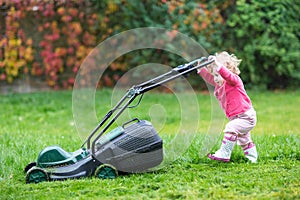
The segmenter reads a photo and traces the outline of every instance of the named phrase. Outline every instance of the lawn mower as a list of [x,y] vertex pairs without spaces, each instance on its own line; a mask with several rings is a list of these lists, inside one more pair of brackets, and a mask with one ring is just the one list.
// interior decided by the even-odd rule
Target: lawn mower
[[106,133],[111,126],[122,113],[125,109],[130,108],[136,97],[140,96],[139,103],[144,93],[172,80],[186,75],[213,62],[205,57],[202,57],[186,64],[173,68],[168,72],[141,84],[132,86],[116,105],[107,113],[87,138],[79,150],[72,152],[68,152],[58,146],[51,146],[47,147],[40,152],[36,161],[28,164],[24,170],[26,174],[26,183],[38,183],[44,181],[52,181],[79,178],[93,176],[104,179],[109,178],[114,178],[123,173],[134,173],[145,172],[161,164],[163,160],[163,141],[160,137],[155,129],[149,121],[136,118],[126,122],[110,131]]

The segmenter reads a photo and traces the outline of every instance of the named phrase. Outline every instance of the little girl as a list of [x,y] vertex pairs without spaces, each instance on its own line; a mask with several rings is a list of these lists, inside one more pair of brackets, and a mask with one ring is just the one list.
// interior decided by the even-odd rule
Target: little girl
[[248,158],[253,163],[257,162],[258,155],[257,152],[256,147],[251,138],[250,132],[256,124],[256,113],[252,105],[251,101],[244,88],[243,82],[239,76],[240,72],[238,66],[241,61],[237,59],[235,55],[231,54],[231,55],[226,52],[216,53],[216,56],[209,56],[209,59],[213,59],[215,62],[205,68],[200,68],[197,72],[204,80],[215,87],[214,94],[229,120],[224,130],[224,137],[220,149],[213,154],[208,155],[209,159],[225,162],[229,162],[230,160],[231,154],[236,142],[242,147],[246,158]]

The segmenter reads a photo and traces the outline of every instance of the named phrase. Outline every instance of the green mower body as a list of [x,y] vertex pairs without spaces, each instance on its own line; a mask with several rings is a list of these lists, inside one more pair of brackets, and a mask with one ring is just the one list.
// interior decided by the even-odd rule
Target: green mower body
[[58,146],[49,146],[42,150],[38,156],[37,162],[37,166],[43,168],[58,166],[62,166],[66,165],[73,164],[86,157],[88,153],[86,149],[82,148],[74,152],[68,152]]
[[[82,148],[74,152],[68,152],[58,146],[49,146],[44,149],[39,153],[36,165],[37,166],[42,168],[46,168],[58,166],[62,166],[76,163],[89,155],[89,152],[84,148]],[[120,135],[124,133],[124,129],[122,127],[118,127],[113,130],[104,136],[98,141],[97,146],[102,146]]]

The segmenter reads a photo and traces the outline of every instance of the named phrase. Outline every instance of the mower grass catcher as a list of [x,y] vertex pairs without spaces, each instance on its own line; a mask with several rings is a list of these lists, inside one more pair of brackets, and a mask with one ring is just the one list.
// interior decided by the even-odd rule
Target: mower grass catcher
[[136,118],[129,121],[105,134],[108,129],[123,112],[125,109],[130,107],[130,105],[136,97],[169,81],[187,74],[199,68],[203,67],[212,63],[213,61],[203,57],[188,63],[177,67],[164,74],[141,84],[131,87],[113,109],[108,112],[88,137],[79,150],[72,152],[68,152],[58,146],[51,146],[47,147],[40,152],[36,161],[28,164],[24,170],[26,174],[26,183],[38,183],[44,181],[50,181],[70,179],[94,176],[102,179],[111,178],[115,178],[120,174],[145,172],[159,165],[163,160],[163,142],[150,122],[145,120],[140,120]]

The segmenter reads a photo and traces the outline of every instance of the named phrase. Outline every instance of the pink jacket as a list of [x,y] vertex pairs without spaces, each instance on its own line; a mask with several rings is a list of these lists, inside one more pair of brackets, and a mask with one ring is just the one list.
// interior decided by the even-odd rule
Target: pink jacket
[[224,82],[221,86],[217,85],[214,81],[213,75],[212,75],[208,72],[206,68],[202,68],[198,73],[205,81],[214,86],[215,86],[214,93],[214,94],[218,100],[228,119],[234,116],[245,112],[251,108],[252,108],[252,104],[251,101],[244,88],[243,82],[239,76],[235,74],[230,71],[225,67],[221,67],[219,70],[219,74],[221,75],[224,80]]

